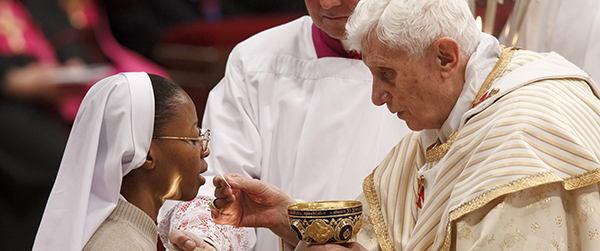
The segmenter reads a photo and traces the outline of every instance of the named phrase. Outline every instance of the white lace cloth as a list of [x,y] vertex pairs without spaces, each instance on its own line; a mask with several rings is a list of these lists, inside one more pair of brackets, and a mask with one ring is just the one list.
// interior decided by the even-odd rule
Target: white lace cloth
[[180,202],[168,211],[158,225],[160,238],[163,243],[168,243],[168,236],[172,229],[182,230],[191,232],[212,245],[219,251],[236,250],[234,251],[252,250],[256,241],[255,233],[253,228],[241,228],[225,225],[218,225],[212,220],[208,203],[215,198],[207,196],[197,196],[194,200],[187,202]]

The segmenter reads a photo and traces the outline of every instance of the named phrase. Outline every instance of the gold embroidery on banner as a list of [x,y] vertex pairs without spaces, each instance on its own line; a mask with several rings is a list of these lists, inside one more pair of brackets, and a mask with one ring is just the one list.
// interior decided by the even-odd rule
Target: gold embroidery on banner
[[[501,46],[502,52],[496,64],[490,73],[486,78],[479,91],[472,105],[476,105],[480,103],[483,96],[489,89],[493,81],[503,73],[507,65],[511,60],[514,54],[514,48],[505,48],[502,44]],[[451,147],[458,134],[458,128],[449,138],[447,141],[441,144],[434,144],[426,149],[426,163],[438,161],[444,157]],[[488,97],[492,96],[498,92],[498,90],[489,93]]]
[[381,206],[375,190],[374,180],[372,172],[370,175],[366,177],[363,183],[363,190],[366,198],[369,204],[369,215],[375,232],[380,246],[383,251],[392,251],[393,248],[390,237],[388,236],[386,231],[387,227],[383,218],[381,210]]

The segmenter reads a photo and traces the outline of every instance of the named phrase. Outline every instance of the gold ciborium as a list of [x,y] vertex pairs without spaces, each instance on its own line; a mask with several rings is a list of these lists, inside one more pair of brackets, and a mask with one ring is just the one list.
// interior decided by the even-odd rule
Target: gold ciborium
[[298,203],[288,206],[288,216],[290,225],[297,238],[311,244],[338,243],[336,244],[345,243],[358,233],[362,225],[362,203],[358,201],[321,201],[315,202]]

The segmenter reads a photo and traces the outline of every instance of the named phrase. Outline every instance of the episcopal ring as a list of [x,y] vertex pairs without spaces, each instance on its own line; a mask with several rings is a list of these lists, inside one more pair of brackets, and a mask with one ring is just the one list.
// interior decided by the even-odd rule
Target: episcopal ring
[[212,200],[208,203],[208,204],[210,208],[210,209],[214,209],[218,211],[219,213],[223,213],[224,210],[222,209],[217,208],[214,203],[214,202],[216,199]]

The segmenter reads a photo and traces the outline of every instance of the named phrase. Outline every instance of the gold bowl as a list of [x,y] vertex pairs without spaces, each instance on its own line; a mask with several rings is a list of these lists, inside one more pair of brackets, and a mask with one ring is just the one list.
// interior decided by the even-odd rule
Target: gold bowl
[[297,238],[310,244],[338,243],[338,244],[347,242],[358,233],[362,225],[362,203],[358,201],[321,201],[315,202],[298,203],[288,206],[288,216],[290,225]]

